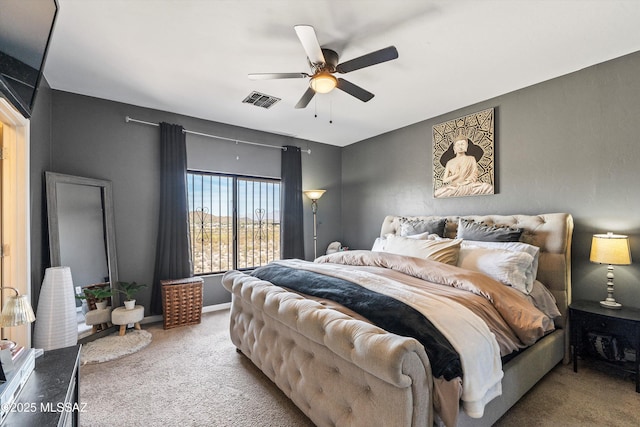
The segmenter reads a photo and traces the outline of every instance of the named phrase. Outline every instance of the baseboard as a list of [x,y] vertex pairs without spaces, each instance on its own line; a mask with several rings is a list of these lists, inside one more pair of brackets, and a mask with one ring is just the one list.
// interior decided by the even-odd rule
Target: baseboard
[[163,320],[163,316],[161,315],[151,315],[153,316],[148,316],[144,317],[142,321],[139,323],[144,324],[159,322],[162,322]]
[[227,302],[229,303],[225,303],[207,306],[202,308],[202,313],[206,313],[220,311],[228,309],[231,307],[231,302]]
[[[207,313],[225,310],[231,308],[231,302],[227,302],[229,303],[224,303],[207,306],[202,308],[202,313]],[[159,322],[163,321],[163,315],[151,315],[153,316],[147,316],[139,323],[144,324]]]

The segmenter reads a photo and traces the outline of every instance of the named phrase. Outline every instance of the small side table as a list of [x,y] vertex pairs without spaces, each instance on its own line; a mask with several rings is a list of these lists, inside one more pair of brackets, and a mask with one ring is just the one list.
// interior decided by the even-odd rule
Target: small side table
[[571,343],[573,347],[573,370],[577,373],[577,361],[582,352],[583,334],[586,330],[625,337],[635,349],[636,358],[634,365],[636,392],[640,393],[640,310],[624,306],[619,310],[602,307],[597,301],[575,301],[569,307],[569,312],[571,328]]
[[134,324],[135,329],[140,330],[141,328],[139,322],[143,319],[144,315],[144,307],[140,305],[136,305],[133,309],[127,309],[124,307],[118,307],[112,311],[112,323],[116,325],[120,325],[119,336],[123,336],[125,334],[127,325],[130,324]]
[[88,311],[85,315],[85,324],[92,326],[92,333],[98,332],[98,327],[100,327],[100,330],[104,330],[108,328],[112,318],[111,311],[113,307],[109,306],[105,309],[96,309]]

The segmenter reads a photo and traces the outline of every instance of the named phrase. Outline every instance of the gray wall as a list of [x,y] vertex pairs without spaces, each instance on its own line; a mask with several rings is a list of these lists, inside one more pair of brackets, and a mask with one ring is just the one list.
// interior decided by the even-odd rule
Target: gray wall
[[[639,52],[568,75],[473,105],[342,149],[149,109],[46,89],[40,91],[31,126],[32,284],[35,304],[48,256],[42,174],[45,170],[112,180],[114,190],[118,259],[121,279],[148,283],[152,281],[157,222],[158,128],[123,122],[126,115],[153,122],[164,121],[183,125],[187,129],[276,145],[291,144],[313,149],[311,156],[303,154],[303,188],[323,188],[328,190],[319,203],[318,219],[319,253],[334,239],[354,248],[370,248],[386,214],[458,214],[570,212],[574,217],[573,270],[574,299],[603,299],[605,267],[588,263],[591,234],[610,230],[630,235],[632,255],[640,258],[640,201],[636,187],[639,177],[640,146],[636,123],[640,117],[640,56]],[[496,108],[496,195],[437,200],[432,198],[431,128],[434,124],[491,107]],[[198,169],[271,176],[279,176],[279,151],[188,136],[189,166]],[[638,264],[616,267],[616,298],[625,305],[640,307]],[[228,301],[228,295],[221,289],[219,277],[206,278],[205,305]],[[308,259],[313,252],[311,204],[305,199],[305,246]],[[148,305],[150,290],[139,298]]]
[[[638,194],[640,151],[640,134],[637,126],[640,116],[640,53],[636,53],[492,99],[386,134],[348,146],[343,150],[342,173],[342,224],[346,243],[356,248],[369,248],[378,234],[384,215],[391,214],[530,214],[553,212],[570,212],[575,220],[573,251],[573,299],[604,300],[606,267],[589,263],[591,234],[609,231],[630,235],[632,256],[640,260],[640,198]],[[496,195],[435,200],[432,196],[432,125],[491,107],[495,107],[496,155]],[[640,307],[639,267],[636,262],[633,266],[620,266],[615,269],[616,300],[626,305]]]
[[[341,195],[340,191],[341,155],[340,148],[178,115],[54,90],[50,94],[50,119],[43,127],[50,126],[50,138],[40,138],[32,143],[32,214],[34,218],[43,217],[45,209],[41,183],[43,172],[47,170],[73,175],[110,180],[113,186],[117,254],[120,280],[152,284],[158,219],[159,189],[159,128],[135,123],[125,123],[125,116],[151,122],[166,122],[179,124],[190,130],[273,145],[295,145],[313,150],[311,155],[303,154],[303,186],[327,188],[328,192],[323,201],[319,241],[319,248],[326,248],[329,242],[340,237]],[[187,135],[188,164],[190,168],[223,172],[241,173],[256,176],[280,177],[280,150],[250,146],[191,135]],[[38,256],[34,265],[42,266],[34,277],[34,294],[38,293],[44,269],[49,263],[45,229],[32,234],[32,248]],[[230,301],[230,295],[221,287],[219,275],[205,277],[204,304],[209,305]],[[305,200],[305,247],[307,259],[313,257],[311,203]],[[147,287],[138,294],[139,303],[149,307],[151,290]]]

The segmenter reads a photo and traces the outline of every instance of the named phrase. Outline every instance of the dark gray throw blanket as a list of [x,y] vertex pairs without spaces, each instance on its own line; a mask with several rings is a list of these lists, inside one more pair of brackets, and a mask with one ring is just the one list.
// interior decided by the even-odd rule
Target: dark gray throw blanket
[[398,335],[412,337],[416,339],[423,345],[430,360],[433,377],[443,377],[447,380],[462,376],[462,369],[459,355],[449,342],[434,325],[417,310],[391,297],[372,291],[353,282],[309,271],[296,269],[276,264],[270,264],[253,270],[252,276],[268,281],[278,286],[285,287],[309,295],[334,301],[348,308],[361,315],[379,327]]

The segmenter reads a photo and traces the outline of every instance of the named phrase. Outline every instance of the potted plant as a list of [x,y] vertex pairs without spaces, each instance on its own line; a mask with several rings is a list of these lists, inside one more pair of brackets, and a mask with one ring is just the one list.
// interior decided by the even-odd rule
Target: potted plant
[[135,296],[138,291],[143,288],[148,286],[145,284],[139,284],[135,282],[118,282],[119,287],[118,291],[125,295],[125,299],[124,304],[126,309],[133,309],[135,306]]
[[83,288],[83,292],[74,296],[80,300],[86,300],[90,309],[90,301],[94,302],[97,309],[105,309],[108,303],[108,298],[113,297],[113,292],[110,288],[102,287],[95,288]]

